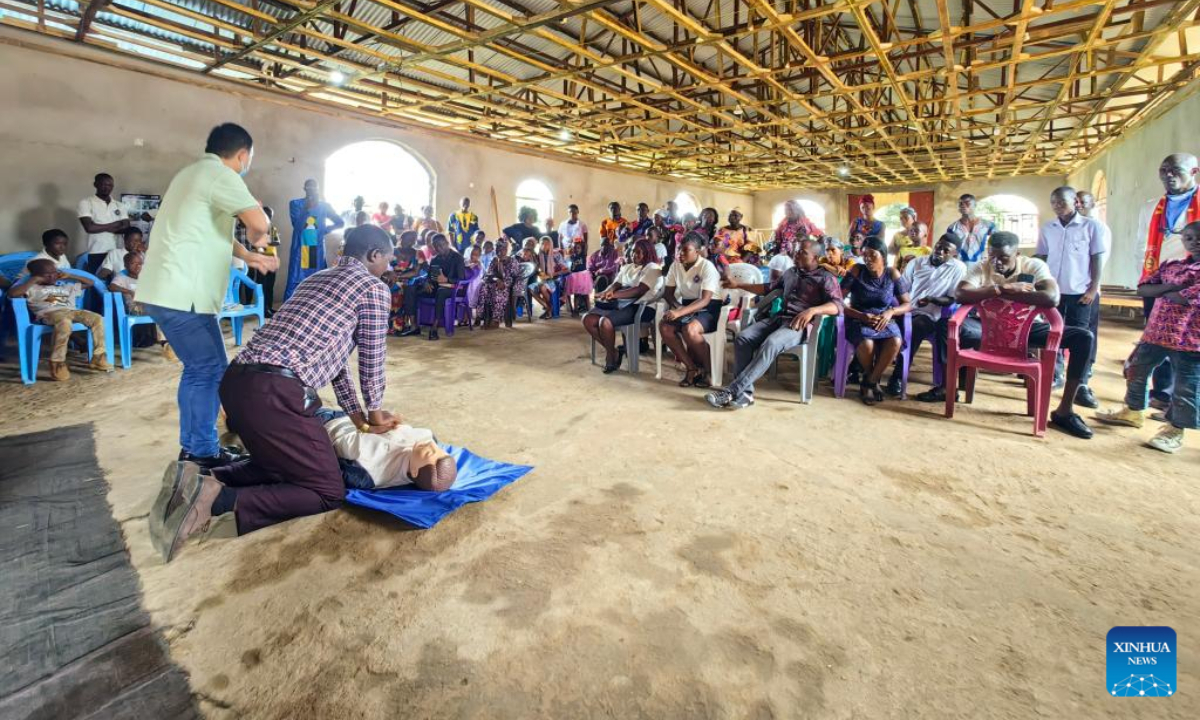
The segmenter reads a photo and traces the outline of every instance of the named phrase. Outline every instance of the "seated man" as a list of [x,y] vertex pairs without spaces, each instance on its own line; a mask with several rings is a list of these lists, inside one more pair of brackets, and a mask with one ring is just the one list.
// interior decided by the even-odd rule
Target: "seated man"
[[1157,298],[1140,342],[1126,364],[1127,391],[1123,407],[1098,414],[1096,418],[1106,423],[1141,428],[1149,399],[1149,380],[1157,367],[1169,360],[1176,375],[1165,427],[1147,442],[1150,447],[1168,453],[1175,453],[1182,447],[1184,430],[1200,428],[1198,400],[1200,393],[1200,222],[1191,222],[1182,229],[1182,241],[1188,257],[1164,263],[1138,287],[1138,294],[1145,298]]
[[[949,318],[943,316],[943,310],[954,303],[954,295],[967,270],[965,265],[957,258],[962,241],[958,236],[946,233],[935,244],[932,255],[916,256],[905,265],[904,274],[909,283],[913,309],[910,315],[911,329],[911,346],[910,357],[914,356],[923,341],[932,337],[935,357],[944,365],[946,360],[946,334]],[[897,364],[887,387],[888,394],[898,397],[901,393],[901,359]],[[919,395],[916,399],[929,402],[945,400],[943,389],[936,387]]]
[[[219,391],[230,429],[239,435],[250,457],[206,472],[196,463],[182,461],[169,464],[158,496],[149,515],[150,534],[155,547],[168,563],[184,542],[217,515],[233,512],[240,535],[287,520],[337,509],[344,499],[345,487],[338,459],[322,422],[315,416],[322,404],[317,390],[331,383],[339,405],[361,432],[384,433],[398,427],[400,419],[383,409],[389,294],[380,277],[388,270],[392,253],[391,239],[383,229],[368,223],[348,231],[343,254],[336,267],[315,273],[300,283],[272,320],[260,329],[224,372]],[[348,361],[356,348],[363,403],[359,402]]]
[[[1047,265],[1039,259],[1021,255],[1018,250],[1019,238],[1012,232],[996,231],[988,239],[988,257],[972,266],[957,289],[956,301],[965,304],[975,304],[987,299],[999,297],[1044,308],[1055,308],[1059,301],[1059,288]],[[1066,433],[1082,439],[1091,439],[1093,432],[1073,409],[1073,402],[1089,360],[1094,336],[1086,327],[1065,326],[1059,348],[1071,352],[1066,382],[1059,405],[1050,413],[1049,424]],[[982,325],[977,318],[967,317],[960,330],[960,344],[965,349],[979,348],[982,337]],[[1049,332],[1048,322],[1034,322],[1029,335],[1029,348],[1045,347]]]
[[706,395],[707,402],[714,407],[739,409],[754,404],[753,383],[769,369],[781,353],[802,343],[807,332],[816,332],[811,326],[824,315],[839,315],[843,309],[842,295],[837,278],[818,266],[825,249],[820,241],[808,239],[800,242],[794,256],[794,266],[786,271],[778,282],[771,284],[740,284],[726,280],[721,284],[730,289],[737,289],[759,295],[780,291],[784,309],[773,317],[759,320],[740,333],[734,341],[736,354],[735,379],[727,388],[714,390]]
[[438,327],[442,324],[445,302],[454,295],[456,284],[464,279],[466,275],[465,262],[460,254],[452,248],[448,239],[444,234],[436,233],[432,237],[432,244],[435,254],[429,262],[426,282],[419,284],[413,293],[411,287],[405,297],[405,314],[411,321],[411,327],[399,334],[403,337],[418,335],[420,330],[417,320],[418,303],[421,298],[432,298],[434,302],[434,313],[433,324],[429,331],[428,340],[439,340]]
[[362,489],[381,489],[412,485],[422,490],[440,492],[450,488],[457,477],[457,466],[453,458],[437,444],[432,431],[403,424],[384,433],[362,432],[345,413],[321,410],[316,414],[322,420],[338,457],[343,460],[342,467],[347,486]]
[[10,287],[6,294],[11,298],[26,298],[29,310],[36,322],[54,327],[51,353],[49,362],[51,377],[56,381],[66,381],[71,377],[66,362],[67,347],[72,331],[72,323],[81,323],[93,331],[94,351],[90,365],[92,369],[108,372],[113,370],[106,359],[104,322],[102,316],[90,311],[78,309],[76,302],[84,287],[92,287],[92,281],[86,278],[69,276],[59,269],[53,260],[37,257],[27,264],[28,276]]

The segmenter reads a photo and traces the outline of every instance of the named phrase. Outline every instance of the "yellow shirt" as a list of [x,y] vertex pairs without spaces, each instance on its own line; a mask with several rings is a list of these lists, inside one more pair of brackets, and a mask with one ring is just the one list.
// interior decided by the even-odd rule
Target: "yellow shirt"
[[148,250],[135,297],[136,301],[182,311],[192,311],[202,314],[215,314],[220,311],[229,281],[234,239],[233,232],[237,213],[259,206],[241,177],[213,154],[205,154],[201,159],[179,171],[169,185],[156,216],[152,242]]

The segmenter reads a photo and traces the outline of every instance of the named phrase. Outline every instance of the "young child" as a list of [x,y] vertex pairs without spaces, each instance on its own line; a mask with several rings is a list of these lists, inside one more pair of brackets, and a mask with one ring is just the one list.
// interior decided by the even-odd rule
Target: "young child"
[[[146,315],[141,303],[137,302],[134,298],[139,276],[144,263],[144,254],[131,251],[126,254],[123,260],[123,270],[117,273],[109,283],[109,290],[120,294],[129,315]],[[141,348],[160,345],[165,358],[169,360],[177,359],[167,342],[160,337],[157,325],[151,323],[133,326],[133,346]]]
[[389,334],[396,335],[408,329],[407,318],[404,312],[405,305],[404,300],[405,293],[410,282],[422,272],[424,266],[419,260],[417,250],[412,246],[402,246],[395,249],[394,255],[393,270],[388,274],[384,276],[384,281],[389,285],[392,298],[389,321]]
[[106,357],[103,318],[94,312],[77,309],[76,302],[84,287],[91,287],[91,280],[84,278],[73,278],[60,271],[52,259],[32,259],[27,265],[28,277],[9,288],[7,295],[12,298],[27,298],[29,309],[37,322],[54,327],[50,366],[51,377],[57,381],[66,381],[71,377],[66,363],[67,346],[72,332],[72,323],[78,322],[89,328],[93,333],[94,351],[90,366],[94,370],[109,372],[113,370]]
[[147,246],[142,230],[131,226],[124,231],[124,249],[116,248],[108,252],[96,273],[98,277],[107,282],[122,270],[125,266],[125,259],[131,253],[144,254]]
[[1104,423],[1142,428],[1149,398],[1149,380],[1155,369],[1169,359],[1175,374],[1171,404],[1166,415],[1167,424],[1146,443],[1152,448],[1168,453],[1174,453],[1181,449],[1185,430],[1200,428],[1200,295],[1200,222],[1191,222],[1183,228],[1182,242],[1188,254],[1185,258],[1164,263],[1138,286],[1138,293],[1142,298],[1156,298],[1140,342],[1126,363],[1127,388],[1124,406],[1099,413],[1096,417]]

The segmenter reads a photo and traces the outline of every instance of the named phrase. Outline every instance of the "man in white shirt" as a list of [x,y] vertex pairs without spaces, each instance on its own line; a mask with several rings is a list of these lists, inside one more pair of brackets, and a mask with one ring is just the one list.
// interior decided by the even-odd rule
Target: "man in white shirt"
[[[946,333],[949,319],[943,316],[943,310],[953,304],[956,290],[967,270],[966,265],[957,257],[962,242],[958,236],[947,233],[939,239],[930,255],[914,257],[906,265],[903,273],[910,286],[910,296],[913,308],[909,315],[911,324],[911,347],[914,354],[923,341],[932,337],[935,355],[944,367],[946,359]],[[895,398],[902,394],[902,359],[898,359],[886,391]],[[919,395],[917,399],[925,401],[944,401],[944,391],[937,387]]]
[[560,249],[566,254],[570,253],[576,240],[582,238],[586,250],[588,239],[588,229],[585,223],[579,219],[579,207],[572,203],[568,208],[569,219],[560,224],[557,231]]
[[[90,273],[95,273],[109,252],[119,247],[119,242],[115,233],[120,233],[130,226],[131,221],[123,205],[113,197],[114,179],[108,173],[99,173],[94,178],[95,194],[80,201],[78,207],[78,216],[80,223],[87,235],[86,251],[88,258],[85,269]],[[149,214],[143,214],[142,219],[149,220]]]
[[[1053,308],[1059,304],[1059,287],[1046,263],[1038,258],[1024,256],[1019,253],[1019,238],[1012,232],[998,231],[989,237],[987,257],[969,268],[956,293],[956,301],[963,304],[975,304],[997,297],[1042,308]],[[1080,416],[1073,411],[1074,398],[1083,378],[1083,373],[1091,355],[1092,333],[1085,327],[1065,325],[1059,347],[1070,352],[1064,391],[1059,403],[1050,413],[1049,425],[1078,438],[1090,439],[1093,433]],[[959,332],[961,347],[965,349],[979,348],[982,338],[982,325],[977,317],[967,317]],[[1034,321],[1027,341],[1031,348],[1044,347],[1048,339],[1049,323]]]
[[[1091,328],[1092,314],[1097,308],[1101,274],[1106,251],[1104,231],[1098,222],[1082,215],[1076,211],[1077,194],[1073,188],[1064,186],[1056,189],[1051,196],[1051,206],[1057,217],[1041,226],[1035,256],[1046,262],[1059,287],[1060,294],[1058,308],[1067,326]],[[1085,407],[1098,408],[1098,402],[1087,384],[1094,357],[1095,337],[1093,346],[1075,402]],[[1056,369],[1054,387],[1062,386],[1062,361],[1060,356]]]

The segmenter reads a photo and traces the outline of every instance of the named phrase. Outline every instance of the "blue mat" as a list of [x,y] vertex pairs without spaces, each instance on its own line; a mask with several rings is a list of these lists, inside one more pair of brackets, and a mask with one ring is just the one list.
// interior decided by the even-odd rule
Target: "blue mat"
[[372,490],[348,489],[344,500],[352,504],[388,513],[420,528],[430,528],[464,504],[486,500],[502,488],[532,471],[534,467],[503,463],[476,456],[468,450],[451,446],[442,446],[456,461],[458,472],[454,485],[448,490],[438,493],[407,487]]

